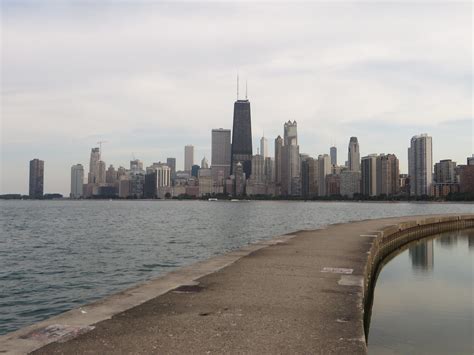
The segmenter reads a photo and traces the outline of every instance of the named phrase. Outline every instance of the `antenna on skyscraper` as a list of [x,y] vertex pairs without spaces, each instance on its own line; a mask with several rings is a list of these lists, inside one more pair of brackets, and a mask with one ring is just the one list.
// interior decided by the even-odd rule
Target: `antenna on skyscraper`
[[100,141],[96,143],[99,144],[99,154],[101,158],[102,150],[102,145],[103,143],[107,143],[107,141]]
[[246,89],[245,94],[245,98],[247,101],[248,97],[247,85],[247,81],[246,79],[246,84],[245,91]]
[[237,73],[237,101],[239,98],[239,76]]

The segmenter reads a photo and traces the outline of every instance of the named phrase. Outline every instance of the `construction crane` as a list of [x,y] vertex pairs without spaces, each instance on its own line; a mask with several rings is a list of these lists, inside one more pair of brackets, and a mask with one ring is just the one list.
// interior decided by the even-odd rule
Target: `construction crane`
[[101,157],[102,151],[102,145],[103,143],[107,143],[107,141],[100,141],[96,143],[99,145],[99,153]]

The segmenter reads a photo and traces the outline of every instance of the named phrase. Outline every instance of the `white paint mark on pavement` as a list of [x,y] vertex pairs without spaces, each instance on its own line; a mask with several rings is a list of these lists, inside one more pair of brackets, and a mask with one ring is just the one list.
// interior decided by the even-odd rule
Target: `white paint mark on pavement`
[[329,273],[346,274],[351,274],[353,273],[353,269],[347,268],[326,267],[324,267],[321,271],[321,272],[325,273]]

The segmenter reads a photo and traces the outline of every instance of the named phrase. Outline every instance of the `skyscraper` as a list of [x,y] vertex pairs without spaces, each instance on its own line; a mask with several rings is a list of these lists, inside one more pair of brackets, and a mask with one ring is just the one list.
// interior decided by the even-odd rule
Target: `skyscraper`
[[326,176],[330,175],[331,173],[331,166],[330,157],[326,154],[322,155],[318,155],[318,195],[321,196],[327,196],[328,194],[326,180]]
[[410,146],[408,150],[409,173],[410,179],[410,194],[417,196],[430,195],[431,191],[432,177],[432,171],[433,167],[432,160],[432,138],[426,134],[423,134],[412,137]]
[[185,172],[191,173],[192,167],[194,164],[194,146],[190,145],[186,145],[184,151],[184,168]]
[[234,182],[234,195],[237,196],[242,196],[245,192],[246,182],[246,178],[247,178],[244,171],[243,172],[243,167],[240,161],[236,163],[235,168],[234,177],[235,175]]
[[34,159],[30,161],[29,174],[29,196],[32,198],[43,198],[44,178],[44,161],[38,159]]
[[157,173],[155,169],[151,168],[151,169],[147,168],[145,177],[144,186],[144,198],[151,199],[152,199],[156,198],[157,194]]
[[106,164],[104,161],[100,160],[98,163],[98,169],[97,174],[96,183],[101,184],[107,183],[106,182]]
[[117,180],[117,172],[114,167],[113,165],[110,165],[106,172],[106,181],[104,181],[108,184],[114,184]]
[[231,155],[231,131],[228,129],[224,129],[220,128],[218,129],[213,129],[211,139],[212,143],[211,162],[211,173],[213,181],[218,185],[222,187],[226,178],[230,175]]
[[399,165],[399,161],[397,157],[393,154],[382,154],[377,157],[377,195],[387,195],[385,196],[395,195],[400,192]]
[[265,160],[263,156],[259,154],[252,156],[252,174],[250,178],[255,182],[262,183],[266,182],[265,181]]
[[175,179],[176,175],[176,158],[170,158],[172,157],[168,158],[167,157],[167,161],[166,165],[170,167],[171,171],[171,180],[173,181]]
[[88,178],[88,183],[90,184],[94,184],[98,183],[99,171],[99,162],[101,159],[100,149],[97,147],[91,149],[90,160]]
[[456,166],[457,164],[450,159],[442,160],[434,165],[434,181],[437,183],[457,183],[456,174]]
[[361,192],[362,194],[368,196],[377,196],[377,158],[378,158],[377,154],[372,154],[362,158],[361,165],[361,177],[362,175]]
[[248,179],[251,174],[252,146],[251,117],[250,103],[248,99],[242,100],[237,99],[237,100],[234,104],[233,127],[232,134],[231,159],[231,174],[233,174],[237,163],[240,162],[242,165],[243,171]]
[[157,188],[166,187],[170,187],[171,185],[171,168],[164,164],[163,164],[156,166],[157,182]]
[[273,183],[274,181],[274,161],[271,157],[267,157],[266,156],[264,165],[265,175],[265,179],[267,183]]
[[208,159],[207,161],[206,157],[202,157],[204,158],[201,161],[201,169],[209,169]]
[[290,120],[284,124],[284,145],[298,145],[297,130],[297,122],[295,121],[291,122]]
[[260,141],[260,154],[264,159],[268,157],[268,141],[263,135]]
[[[299,148],[297,136],[297,121],[289,121],[284,124],[284,144],[282,148],[281,181],[281,192],[283,196],[295,195],[296,191],[293,191],[295,186],[293,180],[300,177],[300,167],[301,169]],[[301,188],[296,187],[297,190],[301,191]]]
[[83,195],[84,173],[84,169],[82,165],[80,164],[76,164],[71,167],[71,187],[70,198],[75,199],[81,198]]
[[330,147],[330,153],[331,165],[336,166],[337,164],[337,148],[335,146],[331,146],[333,147]]
[[274,162],[275,168],[275,183],[279,186],[281,183],[281,177],[282,157],[283,139],[279,135],[275,140],[275,146],[274,144],[275,150],[275,164]]
[[306,199],[310,199],[318,195],[318,187],[317,185],[319,168],[318,167],[318,161],[313,158],[309,157],[302,160],[301,165],[301,174],[302,192],[302,196]]
[[143,168],[143,163],[141,160],[137,159],[130,161],[130,172],[133,174],[137,174],[139,173],[144,174],[145,172]]
[[350,140],[348,150],[348,167],[350,171],[360,171],[360,156],[359,145],[357,137],[351,137]]

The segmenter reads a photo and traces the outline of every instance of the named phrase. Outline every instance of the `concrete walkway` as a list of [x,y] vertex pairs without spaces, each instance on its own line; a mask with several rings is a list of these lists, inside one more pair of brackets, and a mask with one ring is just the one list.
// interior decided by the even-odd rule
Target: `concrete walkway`
[[[246,248],[230,254],[231,258],[225,261],[221,257],[197,264],[195,268],[207,274],[196,280],[193,267],[182,269],[144,285],[89,306],[83,307],[83,316],[102,311],[105,320],[93,325],[94,329],[71,339],[71,334],[39,349],[33,354],[147,354],[154,353],[177,354],[194,353],[199,354],[234,353],[275,354],[281,353],[362,354],[367,352],[363,324],[363,282],[368,253],[377,231],[389,225],[418,219],[415,217],[372,220],[330,226],[326,229],[300,232]],[[75,310],[35,328],[22,330],[0,338],[0,352],[30,351],[35,339],[46,343],[54,339],[41,339],[41,331],[47,325],[76,324],[81,315]],[[131,309],[126,300],[143,288],[148,297],[154,293],[146,292],[147,287],[162,288],[161,294]],[[169,276],[179,280],[177,289],[170,282]],[[109,319],[107,307],[114,308]]]

